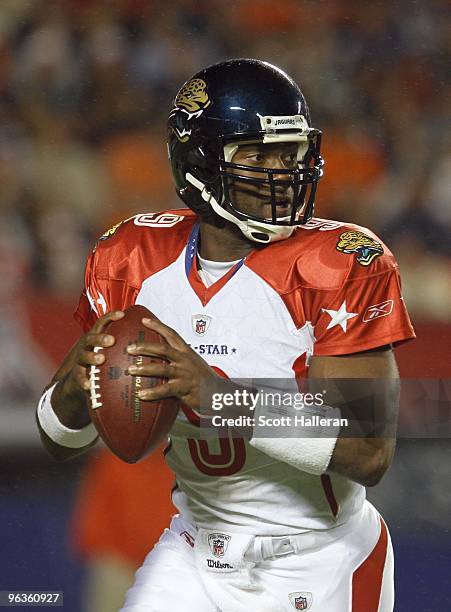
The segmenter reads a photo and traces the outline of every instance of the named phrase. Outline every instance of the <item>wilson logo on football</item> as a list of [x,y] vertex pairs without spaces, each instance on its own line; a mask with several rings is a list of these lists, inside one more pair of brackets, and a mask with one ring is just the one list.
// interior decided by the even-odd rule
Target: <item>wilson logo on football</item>
[[363,316],[363,322],[368,322],[381,317],[390,315],[392,312],[394,303],[392,299],[390,299],[375,305],[373,305],[367,308]]
[[134,220],[134,224],[138,226],[157,227],[172,227],[177,223],[183,220],[182,216],[169,213],[151,213],[147,214],[143,214],[136,216]]

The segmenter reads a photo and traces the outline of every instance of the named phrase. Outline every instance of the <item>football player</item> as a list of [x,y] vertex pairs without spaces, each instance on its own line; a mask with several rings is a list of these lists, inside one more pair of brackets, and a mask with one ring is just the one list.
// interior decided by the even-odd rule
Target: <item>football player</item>
[[[168,383],[140,392],[144,401],[173,395],[181,400],[181,409],[172,429],[166,459],[177,477],[172,500],[180,512],[140,568],[122,609],[127,612],[182,610],[187,612],[311,610],[325,612],[390,612],[393,608],[393,556],[388,528],[374,507],[365,498],[365,486],[375,486],[392,462],[396,438],[392,429],[387,436],[383,425],[396,419],[398,375],[392,346],[414,336],[400,291],[399,273],[393,255],[371,231],[357,226],[313,217],[315,192],[323,171],[320,130],[312,126],[306,100],[294,80],[278,67],[258,60],[240,59],[209,66],[187,81],[176,96],[168,119],[168,150],[177,192],[188,208],[156,214],[139,214],[108,231],[97,244],[87,263],[84,290],[75,316],[86,331],[62,365],[38,404],[38,421],[45,446],[59,459],[86,451],[98,438],[88,416],[89,388],[87,368],[104,362],[104,355],[93,352],[93,346],[110,347],[115,338],[104,331],[107,322],[120,319],[128,306],[141,303],[161,319],[144,323],[164,337],[164,345],[140,344],[127,350],[135,355],[158,355],[167,361],[129,368],[131,376],[165,376]],[[199,437],[201,421],[219,415],[232,420],[246,413],[234,392],[254,389],[228,379],[298,380],[307,378],[315,402],[307,412],[312,423],[323,417],[353,413],[358,420],[350,438],[342,418],[327,419],[328,427],[278,430],[276,437],[256,425],[268,416],[260,393],[239,436],[221,425],[216,439]],[[235,397],[218,411],[202,398],[205,387]],[[291,423],[292,408],[278,405],[275,410]],[[375,412],[379,420],[370,431],[363,424]]]

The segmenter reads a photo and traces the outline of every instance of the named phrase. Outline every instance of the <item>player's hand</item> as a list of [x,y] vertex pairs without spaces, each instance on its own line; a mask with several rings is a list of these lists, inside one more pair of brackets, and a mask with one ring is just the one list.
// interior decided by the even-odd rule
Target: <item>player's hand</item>
[[121,311],[113,311],[99,318],[88,333],[82,336],[74,346],[53,378],[52,383],[58,382],[52,394],[52,406],[55,413],[62,424],[72,429],[82,428],[90,422],[88,406],[89,400],[87,392],[90,387],[87,368],[93,365],[101,365],[106,358],[100,353],[95,353],[93,349],[96,346],[108,347],[113,345],[115,341],[114,337],[104,331],[109,322],[121,319],[125,314]]
[[105,360],[105,356],[101,353],[94,352],[94,347],[98,346],[106,348],[111,346],[115,343],[115,339],[112,335],[105,332],[105,328],[109,322],[118,320],[124,317],[124,311],[113,311],[104,315],[98,319],[89,332],[82,336],[70,356],[71,360],[70,368],[67,373],[64,382],[64,389],[67,394],[75,393],[81,390],[88,391],[90,387],[88,375],[88,368],[93,365],[101,365]]
[[168,397],[177,397],[192,409],[201,410],[201,386],[210,381],[221,380],[220,376],[182,339],[178,333],[158,320],[143,318],[143,325],[155,331],[163,337],[165,343],[143,343],[127,347],[128,352],[133,355],[157,357],[166,361],[143,365],[135,365],[128,368],[130,374],[134,376],[144,376],[162,378],[166,378],[167,382],[149,389],[140,390],[139,397],[145,401],[150,401]]

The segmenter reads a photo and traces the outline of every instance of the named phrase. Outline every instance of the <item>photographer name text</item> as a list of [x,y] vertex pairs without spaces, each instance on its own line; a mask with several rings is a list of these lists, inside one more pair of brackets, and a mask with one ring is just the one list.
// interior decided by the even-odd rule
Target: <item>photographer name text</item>
[[261,427],[348,427],[348,419],[344,418],[335,418],[321,417],[317,415],[306,416],[302,415],[273,417],[266,415],[260,415],[256,417],[246,415],[242,415],[235,417],[224,417],[220,415],[214,415],[211,420],[211,424],[215,427],[234,427],[239,428],[260,426]]

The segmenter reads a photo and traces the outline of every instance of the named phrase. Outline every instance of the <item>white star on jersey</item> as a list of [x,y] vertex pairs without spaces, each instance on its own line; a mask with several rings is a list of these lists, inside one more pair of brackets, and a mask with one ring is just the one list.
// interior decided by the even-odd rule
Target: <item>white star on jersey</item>
[[322,309],[323,312],[327,312],[331,318],[331,320],[328,325],[326,329],[330,329],[337,325],[340,325],[345,334],[347,330],[347,321],[355,317],[359,313],[346,312],[346,301],[344,300],[339,309],[335,310]]

